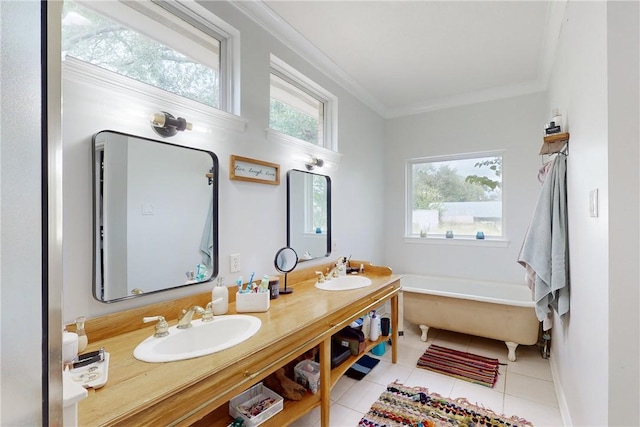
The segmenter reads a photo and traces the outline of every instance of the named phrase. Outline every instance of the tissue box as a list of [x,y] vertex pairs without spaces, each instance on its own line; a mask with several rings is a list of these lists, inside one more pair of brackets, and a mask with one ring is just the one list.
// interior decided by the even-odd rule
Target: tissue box
[[236,310],[238,313],[247,312],[265,312],[269,310],[270,306],[270,293],[268,292],[257,293],[253,292],[247,293],[236,293]]
[[303,360],[294,367],[294,375],[296,382],[304,386],[314,394],[318,392],[320,385],[320,369],[319,364],[311,360]]
[[[283,409],[283,398],[262,384],[258,383],[244,392],[230,400],[229,405],[229,415],[235,419],[239,417],[244,421],[244,426],[253,427],[260,425]],[[242,409],[250,408],[254,405],[268,398],[275,400],[275,402],[262,411],[254,415],[246,415]]]

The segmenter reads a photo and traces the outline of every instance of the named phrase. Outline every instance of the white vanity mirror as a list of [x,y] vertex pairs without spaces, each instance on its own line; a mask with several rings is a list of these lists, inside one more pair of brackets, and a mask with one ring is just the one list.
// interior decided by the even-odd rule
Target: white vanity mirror
[[330,177],[300,170],[290,170],[287,174],[287,246],[294,249],[300,262],[327,256],[331,253],[331,182]]
[[213,152],[176,145],[113,131],[101,131],[93,136],[93,207],[94,215],[93,296],[101,302],[112,302],[211,280],[218,272],[218,160]]

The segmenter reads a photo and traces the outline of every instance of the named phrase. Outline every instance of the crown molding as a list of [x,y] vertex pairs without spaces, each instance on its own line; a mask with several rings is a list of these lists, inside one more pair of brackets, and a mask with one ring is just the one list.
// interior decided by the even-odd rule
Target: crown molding
[[230,4],[255,22],[285,45],[314,66],[382,117],[386,117],[388,112],[386,107],[366,90],[354,79],[344,71],[334,62],[265,4],[259,0],[252,0],[248,1],[230,1]]
[[230,3],[280,41],[333,80],[382,117],[388,119],[430,112],[438,110],[490,101],[545,91],[555,58],[555,53],[568,0],[559,0],[551,1],[548,9],[537,79],[525,82],[486,89],[478,91],[430,100],[425,102],[391,108],[386,106],[371,94],[327,56],[260,0],[238,1],[231,0]]
[[532,81],[498,87],[493,87],[488,89],[446,97],[436,99],[421,103],[398,107],[390,110],[385,118],[389,119],[413,115],[462,106],[508,98],[540,92],[547,89],[540,80]]

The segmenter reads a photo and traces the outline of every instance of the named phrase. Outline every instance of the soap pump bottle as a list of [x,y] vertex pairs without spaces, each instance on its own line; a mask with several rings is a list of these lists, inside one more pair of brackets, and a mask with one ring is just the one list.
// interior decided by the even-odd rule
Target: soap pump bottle
[[75,321],[76,325],[76,329],[75,333],[77,334],[78,338],[78,354],[85,350],[88,344],[88,338],[86,334],[85,328],[85,324],[86,318],[84,317],[78,317]]
[[214,315],[222,315],[228,313],[228,288],[224,284],[224,277],[219,277],[217,281],[217,285],[213,288],[212,292],[213,312]]
[[375,309],[372,313],[370,323],[370,333],[369,337],[371,341],[377,341],[379,337],[380,331],[380,319],[376,314]]

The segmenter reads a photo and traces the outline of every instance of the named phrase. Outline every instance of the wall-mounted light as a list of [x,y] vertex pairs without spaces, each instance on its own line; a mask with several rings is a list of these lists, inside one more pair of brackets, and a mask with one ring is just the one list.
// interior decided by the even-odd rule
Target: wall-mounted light
[[316,167],[321,167],[324,165],[324,161],[322,159],[314,157],[311,157],[311,159],[305,163],[306,169],[310,171],[314,169]]
[[151,125],[154,131],[163,137],[168,137],[176,135],[178,131],[191,130],[193,126],[182,117],[177,118],[166,112],[162,112],[158,113],[154,113],[151,117]]

